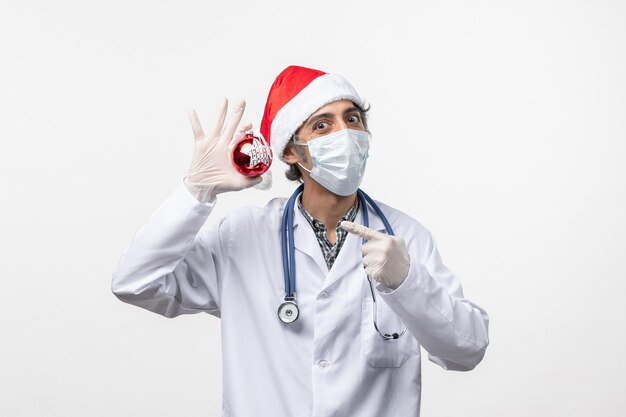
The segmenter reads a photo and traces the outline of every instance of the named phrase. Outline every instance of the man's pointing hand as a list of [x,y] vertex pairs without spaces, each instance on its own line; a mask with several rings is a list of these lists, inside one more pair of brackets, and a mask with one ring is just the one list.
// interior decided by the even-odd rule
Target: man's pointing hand
[[347,221],[342,221],[340,227],[348,232],[366,239],[368,241],[360,248],[363,255],[363,265],[367,275],[390,289],[395,289],[400,286],[408,274],[410,262],[405,242],[401,237],[387,235],[359,224]]

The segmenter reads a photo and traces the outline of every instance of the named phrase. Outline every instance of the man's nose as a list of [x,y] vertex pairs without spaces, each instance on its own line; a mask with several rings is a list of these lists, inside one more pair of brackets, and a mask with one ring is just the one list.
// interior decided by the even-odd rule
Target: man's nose
[[347,124],[343,118],[338,118],[334,124],[334,126],[332,130],[332,133],[346,129],[348,129],[348,125]]

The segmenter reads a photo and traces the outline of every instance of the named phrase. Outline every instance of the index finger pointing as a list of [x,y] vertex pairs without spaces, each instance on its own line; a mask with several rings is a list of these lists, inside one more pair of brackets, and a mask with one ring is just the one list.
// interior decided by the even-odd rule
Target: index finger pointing
[[347,221],[342,221],[340,225],[342,229],[346,230],[348,232],[364,238],[369,241],[376,239],[380,233],[377,231],[356,223],[351,222]]

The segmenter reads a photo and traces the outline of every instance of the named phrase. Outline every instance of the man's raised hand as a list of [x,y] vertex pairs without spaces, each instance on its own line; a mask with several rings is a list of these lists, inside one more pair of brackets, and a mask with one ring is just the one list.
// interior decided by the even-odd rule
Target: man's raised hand
[[240,174],[234,168],[230,159],[229,145],[233,138],[235,133],[251,129],[252,125],[248,123],[237,129],[243,115],[246,103],[242,100],[235,104],[232,114],[225,124],[228,106],[227,99],[223,98],[219,103],[212,128],[209,134],[205,134],[197,114],[194,109],[189,112],[189,118],[195,139],[194,153],[189,171],[184,181],[190,192],[201,202],[213,201],[217,195],[224,192],[241,190],[256,185],[262,181],[261,177],[247,177]]

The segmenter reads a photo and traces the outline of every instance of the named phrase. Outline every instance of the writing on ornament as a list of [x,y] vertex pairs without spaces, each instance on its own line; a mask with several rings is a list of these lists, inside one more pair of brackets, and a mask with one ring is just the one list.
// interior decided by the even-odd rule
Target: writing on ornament
[[253,167],[260,163],[267,165],[271,164],[270,163],[270,148],[262,143],[261,141],[255,138],[252,145],[253,145],[252,149],[248,153],[250,160],[249,166]]

